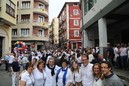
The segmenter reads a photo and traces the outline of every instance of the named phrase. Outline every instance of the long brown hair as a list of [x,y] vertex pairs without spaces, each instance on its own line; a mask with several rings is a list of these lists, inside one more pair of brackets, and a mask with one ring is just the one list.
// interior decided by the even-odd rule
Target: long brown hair
[[[70,68],[72,72],[76,71],[79,72],[79,68],[80,68],[76,60],[73,60],[71,63],[71,68]],[[74,70],[73,65],[74,61],[77,65],[77,68],[75,69]]]

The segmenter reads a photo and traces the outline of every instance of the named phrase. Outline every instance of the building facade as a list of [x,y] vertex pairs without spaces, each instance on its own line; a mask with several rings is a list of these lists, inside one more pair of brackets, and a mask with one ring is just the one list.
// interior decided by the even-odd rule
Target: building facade
[[3,55],[11,52],[11,38],[12,40],[11,35],[11,27],[12,25],[16,25],[16,17],[17,9],[16,11],[17,7],[17,3],[16,0],[0,0],[0,57]]
[[73,49],[80,48],[81,46],[81,42],[82,44],[81,40],[80,27],[80,21],[81,15],[79,7],[79,2],[66,2],[63,7],[58,16],[59,22],[59,46],[66,49],[66,48],[69,49]]
[[50,41],[52,45],[58,46],[59,42],[59,31],[58,33],[59,27],[59,22],[58,18],[53,18],[50,26],[50,31],[49,35]]
[[92,46],[96,46],[94,45],[99,44],[99,46],[103,54],[103,48],[106,47],[107,47],[107,43],[109,42],[113,44],[118,43],[128,43],[129,41],[129,39],[126,37],[129,33],[129,25],[128,27],[129,20],[128,22],[129,15],[129,11],[127,11],[129,7],[129,1],[127,0],[104,0],[106,1],[100,0],[80,0],[80,5],[82,12],[82,25],[83,39],[83,47]]
[[45,48],[45,46],[48,41],[48,10],[49,4],[48,0],[18,0],[17,3],[17,19],[16,23],[17,22],[16,26],[13,26],[12,33],[12,47],[14,43],[18,41],[22,41],[26,43],[26,44],[30,50],[40,50],[44,48]]

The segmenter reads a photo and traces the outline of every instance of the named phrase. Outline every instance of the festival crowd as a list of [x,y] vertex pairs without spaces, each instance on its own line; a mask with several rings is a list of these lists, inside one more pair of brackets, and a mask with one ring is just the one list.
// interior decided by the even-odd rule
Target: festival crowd
[[9,72],[12,76],[12,86],[124,86],[123,83],[119,77],[113,72],[112,67],[120,68],[123,70],[128,70],[129,68],[129,44],[128,46],[124,44],[118,44],[114,47],[109,44],[106,50],[106,57],[105,57],[101,54],[100,53],[99,47],[97,45],[95,48],[89,47],[81,49],[77,49],[73,50],[69,49],[58,49],[60,48],[54,49],[46,49],[39,51],[40,50],[27,52],[22,51],[18,52],[14,52],[10,54],[7,54],[4,56],[5,70]]

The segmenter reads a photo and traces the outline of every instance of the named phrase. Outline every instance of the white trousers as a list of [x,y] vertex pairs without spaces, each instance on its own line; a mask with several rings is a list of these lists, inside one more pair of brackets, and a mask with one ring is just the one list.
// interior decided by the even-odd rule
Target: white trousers
[[12,86],[16,86],[17,83],[18,85],[18,72],[13,72],[12,75]]

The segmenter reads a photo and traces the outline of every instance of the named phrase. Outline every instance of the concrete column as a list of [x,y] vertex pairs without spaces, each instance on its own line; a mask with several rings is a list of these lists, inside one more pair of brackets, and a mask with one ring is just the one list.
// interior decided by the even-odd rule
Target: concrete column
[[103,52],[105,47],[107,47],[107,33],[106,20],[105,18],[102,18],[98,20],[98,24],[99,36],[99,41],[100,53],[103,54],[105,53]]
[[83,30],[83,46],[85,49],[88,45],[88,40],[89,42],[88,37],[86,30]]

